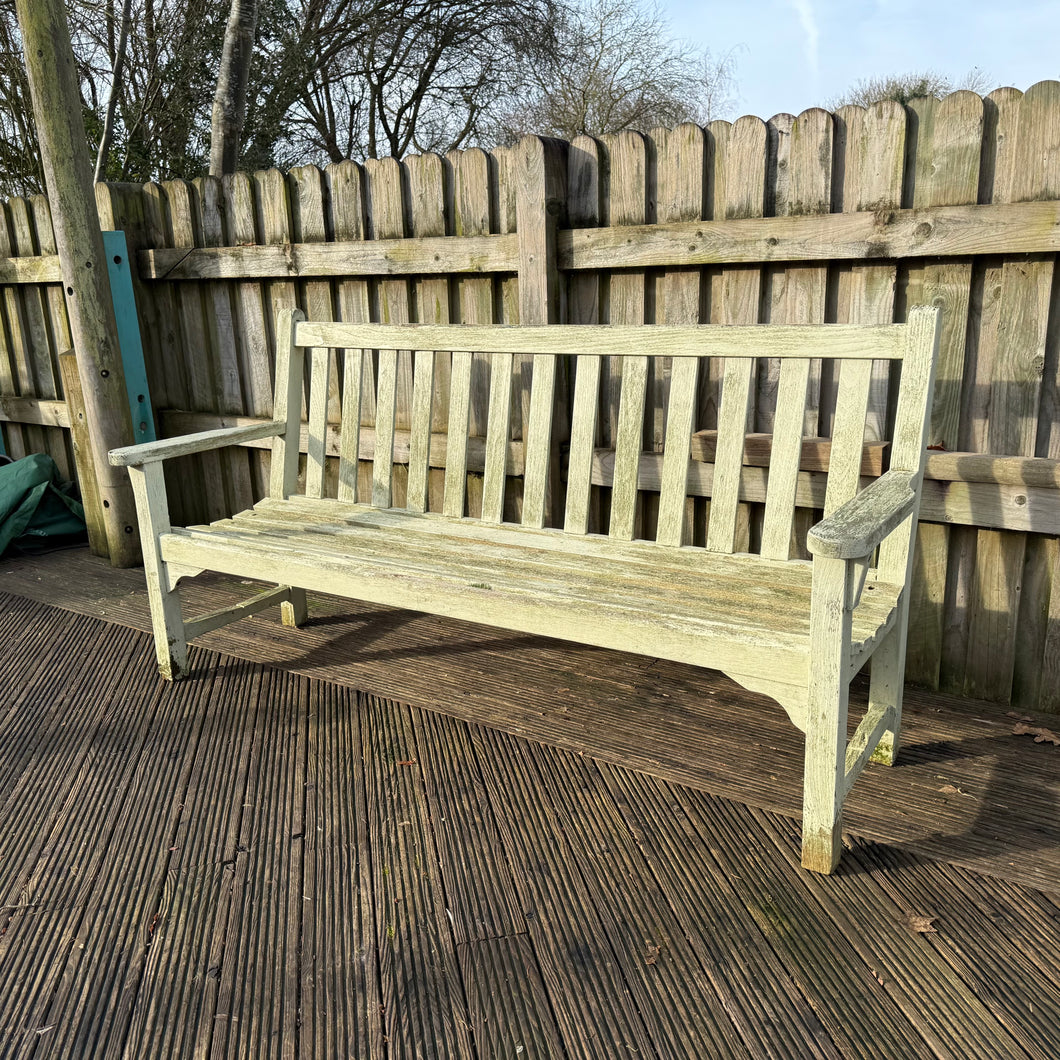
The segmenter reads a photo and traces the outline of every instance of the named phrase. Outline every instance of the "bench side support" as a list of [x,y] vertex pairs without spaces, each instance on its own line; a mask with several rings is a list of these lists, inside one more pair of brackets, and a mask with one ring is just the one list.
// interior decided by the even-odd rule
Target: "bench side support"
[[810,663],[805,746],[802,863],[805,868],[828,874],[837,866],[841,852],[842,808],[846,786],[846,748],[849,684],[847,664],[851,641],[853,564],[845,560],[814,557],[810,625]]
[[185,676],[188,672],[188,657],[184,623],[179,596],[175,588],[170,588],[169,579],[159,545],[160,537],[171,529],[162,462],[158,461],[128,468],[140,525],[143,556],[158,666],[161,676],[168,681]]

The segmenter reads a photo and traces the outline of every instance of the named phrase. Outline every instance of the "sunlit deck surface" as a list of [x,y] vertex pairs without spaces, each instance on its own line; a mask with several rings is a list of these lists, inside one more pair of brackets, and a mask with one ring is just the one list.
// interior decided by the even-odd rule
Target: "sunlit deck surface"
[[[842,869],[827,879],[798,868],[801,737],[778,708],[714,673],[342,601],[312,598],[310,626],[291,632],[269,613],[202,638],[191,678],[173,687],[156,678],[141,571],[116,571],[81,550],[0,565],[0,1056],[509,1057],[1001,1058],[1060,1057],[1060,748],[1017,733],[1004,708],[910,691],[901,765],[869,768],[852,792]],[[209,610],[248,593],[249,586],[202,578],[187,585],[188,612]]]

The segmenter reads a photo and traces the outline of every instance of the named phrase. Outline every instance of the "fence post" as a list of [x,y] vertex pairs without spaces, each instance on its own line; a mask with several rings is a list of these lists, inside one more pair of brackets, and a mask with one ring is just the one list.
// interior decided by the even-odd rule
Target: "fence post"
[[107,451],[134,441],[98,214],[95,205],[92,176],[67,20],[62,0],[15,0],[48,193],[54,206],[53,223],[84,404],[90,447],[111,563],[115,566],[133,566],[141,561],[132,490],[124,469],[109,466]]
[[[564,292],[557,264],[557,236],[559,228],[566,223],[567,164],[569,143],[556,139],[528,136],[518,144],[516,159],[516,218],[519,247],[519,318],[522,325],[559,324],[565,319]],[[538,354],[533,359],[531,400],[525,443],[529,452],[531,440],[543,434],[551,438],[554,411],[556,407],[556,357]],[[524,512],[524,524],[537,526],[548,525],[560,493],[558,450],[550,445],[554,458],[549,461],[547,488],[542,492],[539,483],[530,482],[532,469],[528,469],[524,492],[527,498],[544,497],[543,507],[538,511],[534,500]]]

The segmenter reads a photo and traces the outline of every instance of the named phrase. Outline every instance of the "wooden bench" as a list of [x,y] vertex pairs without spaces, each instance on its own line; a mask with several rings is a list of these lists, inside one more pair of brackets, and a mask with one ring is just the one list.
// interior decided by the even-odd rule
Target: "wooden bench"
[[[188,639],[278,602],[286,625],[306,619],[306,589],[719,669],[747,688],[774,697],[806,734],[803,865],[826,874],[838,863],[844,795],[870,757],[890,764],[898,750],[911,560],[937,343],[937,311],[914,308],[907,324],[882,326],[516,327],[308,323],[298,311],[283,311],[278,320],[274,419],[268,423],[228,428],[115,450],[110,460],[129,469],[137,501],[159,666],[166,679],[186,673]],[[162,470],[163,459],[265,438],[272,438],[270,494],[252,509],[205,527],[171,527]],[[811,561],[791,558],[796,496],[808,486],[799,464],[808,381],[819,359],[830,361],[837,397],[822,520],[808,532]],[[775,419],[757,554],[735,553],[738,510],[748,492],[743,453],[752,380],[759,357],[779,366]],[[705,548],[687,544],[688,485],[698,377],[707,356],[724,359]],[[651,358],[672,358],[655,540],[636,540],[647,378]],[[602,364],[620,358],[620,387],[608,534],[588,534]],[[889,470],[862,489],[862,448],[873,361],[902,362]],[[278,587],[232,609],[185,621],[177,593],[179,579],[206,570],[277,583]],[[490,357],[489,415],[484,447],[481,518],[468,518],[466,493],[471,375],[482,367],[482,354]],[[452,351],[442,512],[427,511],[436,351]],[[402,353],[413,350],[412,416],[406,451],[407,481],[400,505],[394,504],[395,398]],[[565,483],[560,482],[552,425],[557,360],[572,357],[575,382]],[[333,349],[343,351],[337,497],[325,497],[330,358]],[[510,416],[514,355],[532,353],[532,384],[525,447],[511,443]],[[358,486],[361,400],[366,378],[377,387],[371,489]],[[868,712],[848,744],[848,684],[872,656]],[[522,475],[521,522],[503,522],[505,490],[513,474]],[[300,432],[309,433],[303,492],[299,490]],[[305,381],[309,425],[300,423]]]

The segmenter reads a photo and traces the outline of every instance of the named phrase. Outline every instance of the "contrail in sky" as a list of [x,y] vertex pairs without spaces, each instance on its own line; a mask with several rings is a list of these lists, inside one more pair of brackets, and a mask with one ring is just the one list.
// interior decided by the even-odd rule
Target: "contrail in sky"
[[797,14],[805,36],[805,53],[807,64],[812,75],[816,79],[819,75],[819,31],[813,6],[810,0],[788,0]]

